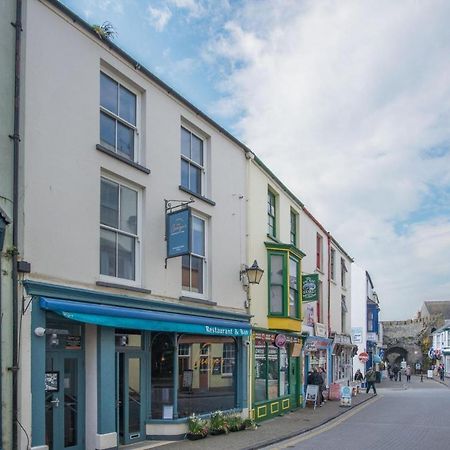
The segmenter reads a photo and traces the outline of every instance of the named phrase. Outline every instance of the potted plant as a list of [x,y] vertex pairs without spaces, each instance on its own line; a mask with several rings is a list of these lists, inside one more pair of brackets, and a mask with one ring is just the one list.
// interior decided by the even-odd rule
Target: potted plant
[[225,416],[222,411],[218,410],[219,411],[216,411],[211,414],[210,423],[210,428],[209,430],[210,434],[215,435],[221,434],[228,433],[228,428]]
[[206,437],[208,433],[208,428],[207,421],[195,415],[195,413],[188,418],[188,432],[186,435],[187,439],[192,440],[196,440],[201,439]]
[[246,430],[255,430],[257,429],[257,425],[255,421],[252,419],[250,418],[246,418],[243,423]]
[[232,415],[234,416],[229,416],[227,419],[227,424],[230,431],[233,432],[240,431],[245,429],[244,421],[240,415]]

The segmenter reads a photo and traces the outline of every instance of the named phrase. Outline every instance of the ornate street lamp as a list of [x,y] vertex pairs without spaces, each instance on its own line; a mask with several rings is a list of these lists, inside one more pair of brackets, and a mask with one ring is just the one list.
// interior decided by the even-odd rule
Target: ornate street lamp
[[264,270],[259,267],[257,262],[255,259],[254,262],[251,267],[245,266],[245,268],[240,272],[241,276],[241,280],[244,273],[249,283],[250,284],[259,284],[261,279],[264,272]]

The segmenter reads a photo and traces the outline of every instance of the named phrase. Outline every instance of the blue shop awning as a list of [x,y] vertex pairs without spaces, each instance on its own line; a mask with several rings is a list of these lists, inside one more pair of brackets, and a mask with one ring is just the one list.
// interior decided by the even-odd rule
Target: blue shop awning
[[42,309],[56,313],[68,319],[103,326],[134,329],[211,335],[230,336],[250,336],[250,323],[223,319],[148,310],[89,303],[44,297],[40,297],[39,305]]

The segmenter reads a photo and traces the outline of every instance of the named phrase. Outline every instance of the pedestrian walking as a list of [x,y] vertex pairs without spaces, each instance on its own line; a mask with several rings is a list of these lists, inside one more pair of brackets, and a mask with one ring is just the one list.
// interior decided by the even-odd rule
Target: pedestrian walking
[[407,378],[406,382],[407,380],[408,384],[411,380],[411,369],[410,365],[406,365],[408,366],[406,367],[405,372]]
[[393,368],[394,380],[397,381],[398,381],[399,367],[396,365],[395,364]]
[[438,373],[439,371],[439,376],[441,381],[444,381],[445,372],[444,367],[442,364],[439,366]]
[[369,393],[371,387],[373,388],[374,396],[378,395],[377,394],[375,386],[376,377],[376,373],[371,366],[367,372],[366,371],[365,377],[367,384],[366,393]]
[[319,381],[319,391],[320,395],[319,397],[321,401],[320,407],[321,406],[325,403],[324,392],[326,389],[326,375],[325,371],[321,366],[318,371]]
[[402,375],[402,370],[404,369],[400,368],[398,372],[398,381],[402,382],[401,381]]
[[364,378],[363,374],[361,373],[360,369],[356,369],[358,370],[356,371],[354,377],[354,381],[362,381]]

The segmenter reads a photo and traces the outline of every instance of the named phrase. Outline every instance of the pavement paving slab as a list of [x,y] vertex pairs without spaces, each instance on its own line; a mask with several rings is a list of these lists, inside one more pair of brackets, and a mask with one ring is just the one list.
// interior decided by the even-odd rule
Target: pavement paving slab
[[323,407],[319,407],[314,410],[312,407],[301,408],[278,417],[261,422],[256,430],[248,430],[215,436],[209,435],[207,438],[195,441],[179,441],[164,445],[164,450],[200,450],[205,449],[252,450],[261,448],[304,433],[323,425],[335,418],[351,410],[357,406],[371,399],[374,395],[363,392],[352,398],[352,407],[346,407],[340,406],[340,401],[327,401]]

